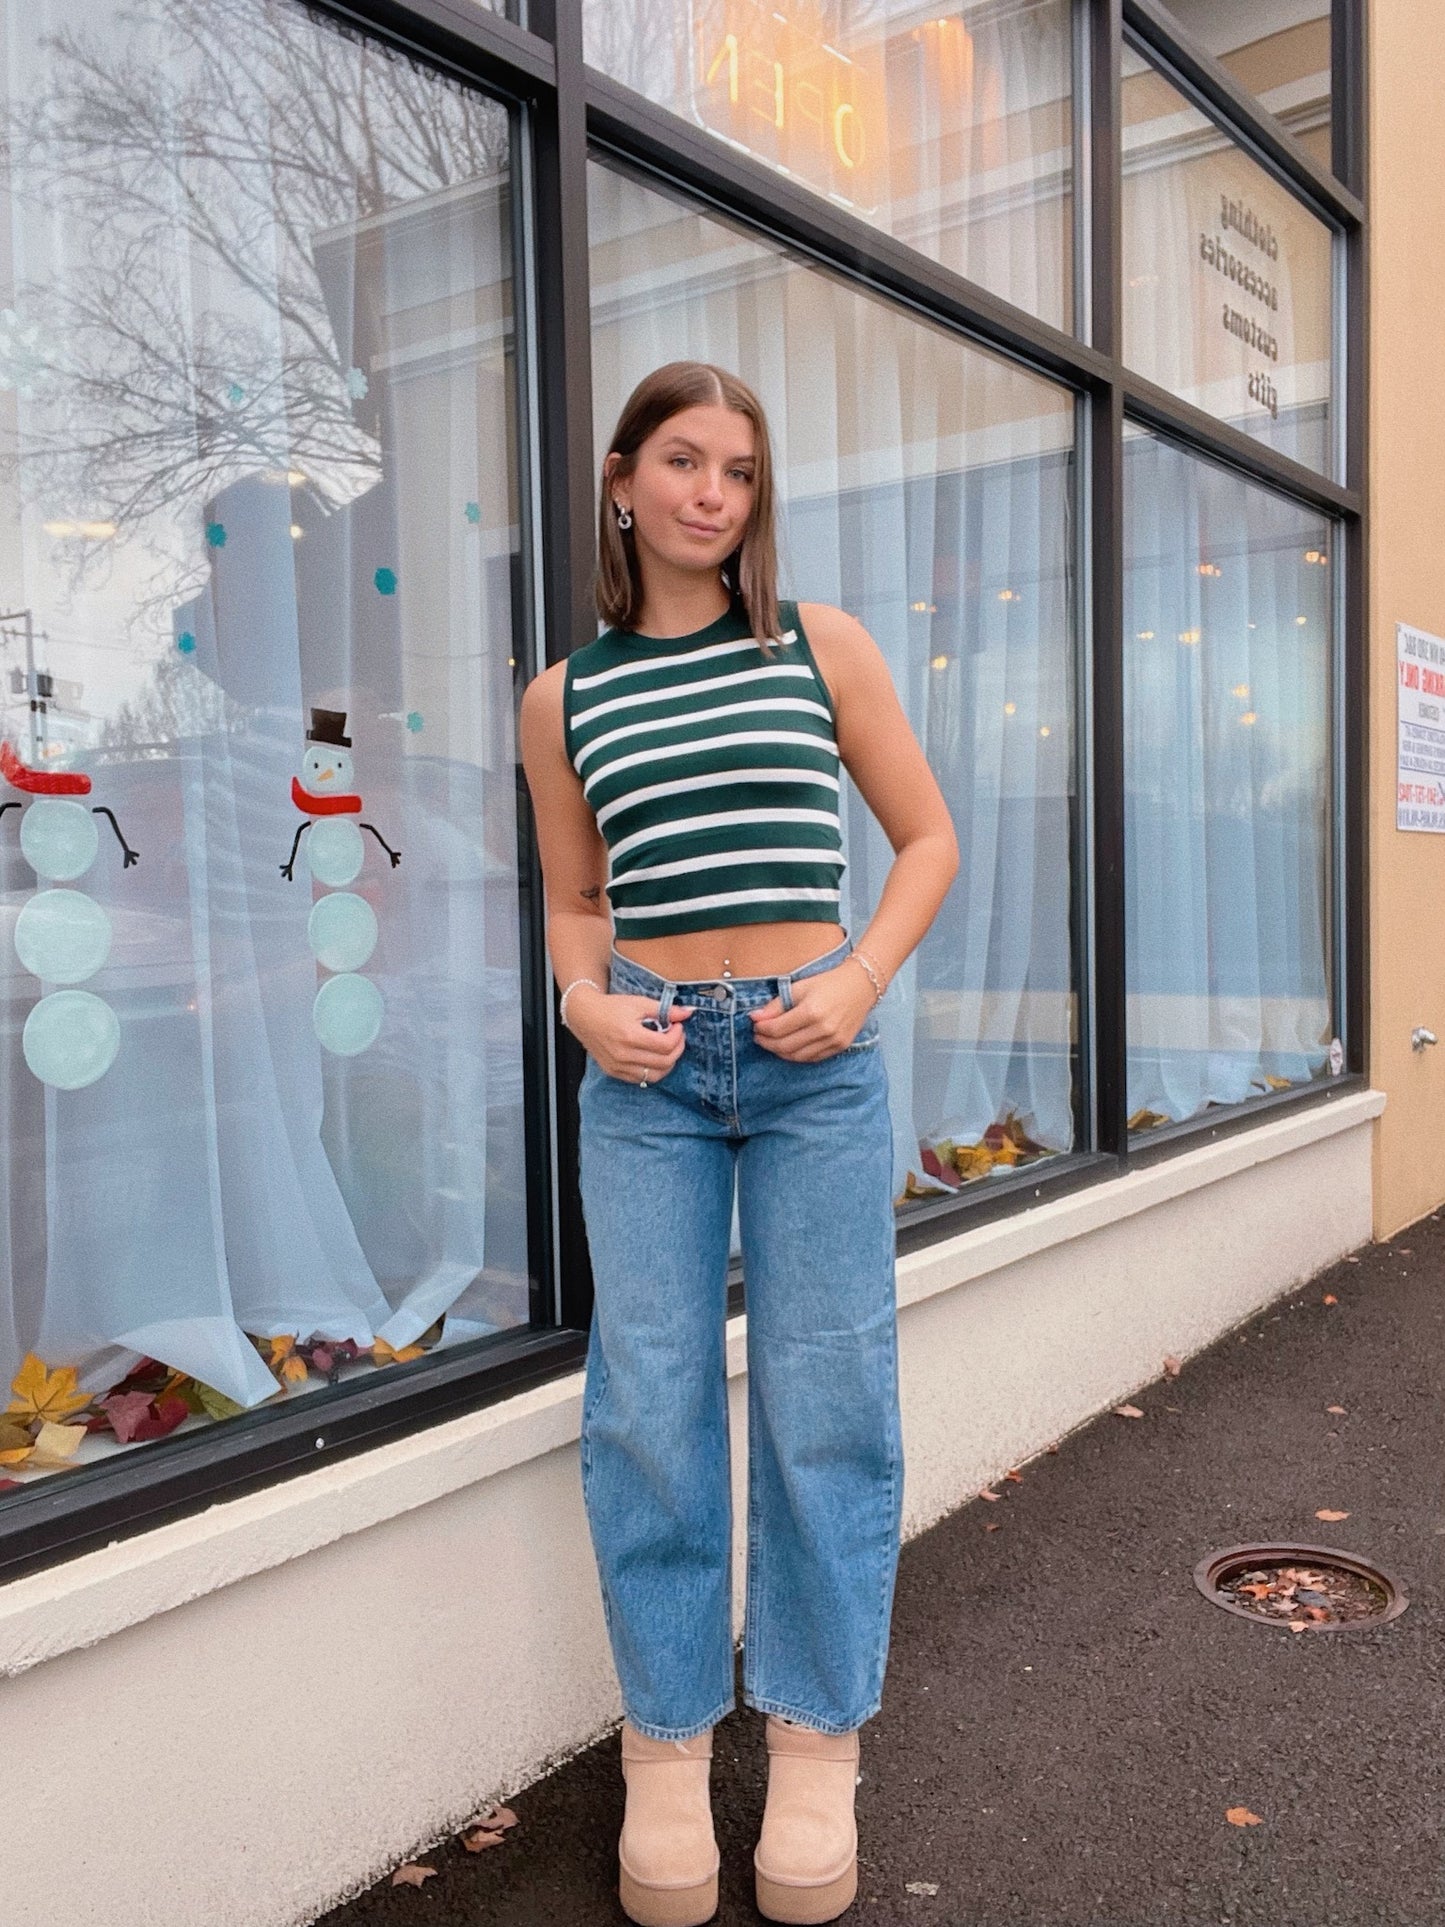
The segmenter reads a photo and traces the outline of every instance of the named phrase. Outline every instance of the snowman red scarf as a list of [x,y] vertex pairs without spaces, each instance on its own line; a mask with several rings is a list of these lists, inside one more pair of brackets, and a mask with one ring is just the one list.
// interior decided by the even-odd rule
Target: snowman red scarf
[[362,807],[362,800],[359,794],[342,794],[324,795],[310,792],[304,788],[297,776],[293,775],[291,783],[292,799],[297,808],[308,815],[325,816],[351,814],[359,814]]

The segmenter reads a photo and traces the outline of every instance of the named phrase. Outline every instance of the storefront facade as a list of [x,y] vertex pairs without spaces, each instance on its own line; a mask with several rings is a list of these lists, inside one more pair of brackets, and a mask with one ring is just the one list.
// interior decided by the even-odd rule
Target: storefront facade
[[[575,1178],[579,1046],[557,1023],[515,710],[528,678],[591,634],[596,474],[622,400],[651,367],[686,355],[731,366],[760,392],[775,437],[784,593],[848,607],[875,635],[954,815],[963,861],[948,902],[881,1007],[893,1122],[910,1534],[1336,1256],[1445,1198],[1445,1159],[1428,1145],[1438,1060],[1396,1035],[1445,1011],[1396,938],[1442,859],[1396,808],[1396,621],[1445,635],[1445,586],[1411,484],[1440,442],[1427,327],[1370,339],[1370,276],[1406,273],[1367,226],[1366,139],[1402,170],[1405,132],[1368,111],[1367,87],[1425,84],[1407,32],[1351,1],[965,0],[950,11],[651,0],[303,7],[298,0],[48,1],[6,29],[8,277],[0,320],[0,882],[6,914],[6,1277],[0,1293],[0,1669],[14,1718],[57,1737],[0,1826],[9,1865],[78,1920],[143,1917],[160,1867],[199,1921],[300,1922],[603,1730],[618,1714],[575,1469],[590,1280]],[[846,786],[844,925],[862,928],[892,853]],[[728,1348],[739,1534],[745,1293],[735,1242]],[[1438,253],[1431,186],[1394,175],[1384,215]],[[222,1743],[223,1773],[175,1775],[176,1709]],[[140,1761],[114,1823],[96,1733]]]

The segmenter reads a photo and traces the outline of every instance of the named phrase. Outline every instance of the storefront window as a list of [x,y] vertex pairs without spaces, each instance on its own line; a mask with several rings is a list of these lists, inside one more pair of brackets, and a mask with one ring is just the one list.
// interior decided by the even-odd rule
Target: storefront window
[[0,1481],[23,1485],[156,1438],[513,1326],[527,1318],[514,711],[516,497],[508,115],[504,109],[291,3],[149,0],[8,15],[0,311],[0,869],[5,1109],[0,1223],[0,1436]]
[[1123,87],[1124,359],[1149,379],[1267,445],[1320,471],[1333,470],[1331,231],[1137,54],[1125,48]]
[[[895,1201],[954,1193],[1073,1148],[1075,1004],[1070,937],[1070,856],[1073,794],[1072,399],[1066,392],[618,172],[595,163],[589,171],[596,467],[626,395],[655,366],[684,356],[726,364],[757,389],[769,416],[780,499],[781,593],[845,608],[864,622],[890,664],[899,696],[951,807],[962,856],[959,876],[924,941],[900,969],[880,1012],[895,1127]],[[843,927],[858,935],[875,909],[894,855],[870,811],[845,777]]]
[[1069,0],[1001,0],[1001,4],[946,4],[927,14],[890,0],[858,10],[833,0],[806,0],[784,12],[761,0],[584,0],[585,54],[591,65],[972,280],[1062,329],[1072,328],[1072,33]]
[[1218,0],[1168,0],[1168,9],[1184,29],[1303,144],[1324,169],[1331,168],[1331,10],[1327,0],[1250,0],[1250,5],[1221,5]]
[[1330,734],[1334,528],[1325,518],[1141,431],[1126,441],[1125,673],[1128,1124],[1136,1132],[1334,1074],[1340,1061],[1332,1051],[1332,947]]

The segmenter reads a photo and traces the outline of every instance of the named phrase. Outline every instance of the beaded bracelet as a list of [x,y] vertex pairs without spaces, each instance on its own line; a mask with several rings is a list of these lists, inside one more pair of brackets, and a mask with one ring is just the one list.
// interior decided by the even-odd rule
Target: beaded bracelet
[[583,977],[571,981],[562,992],[559,1003],[559,1015],[563,1027],[572,1028],[567,1024],[566,1009],[567,999],[572,990],[584,983],[601,990],[602,986],[594,980]]
[[882,999],[886,989],[886,984],[880,984],[877,967],[866,954],[855,948],[849,952],[850,957],[859,962],[869,977],[875,992],[875,1004]]

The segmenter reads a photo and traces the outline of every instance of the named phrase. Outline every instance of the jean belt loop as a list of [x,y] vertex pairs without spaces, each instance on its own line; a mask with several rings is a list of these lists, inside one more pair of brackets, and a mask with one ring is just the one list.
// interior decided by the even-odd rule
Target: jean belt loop
[[659,1006],[659,1024],[664,1031],[669,1027],[671,1007],[677,996],[677,985],[669,981],[665,983]]
[[792,982],[792,974],[788,973],[778,977],[777,981],[779,994],[784,1012],[793,1009]]

